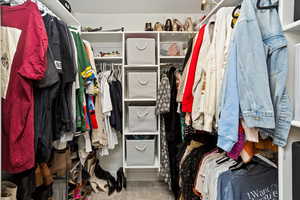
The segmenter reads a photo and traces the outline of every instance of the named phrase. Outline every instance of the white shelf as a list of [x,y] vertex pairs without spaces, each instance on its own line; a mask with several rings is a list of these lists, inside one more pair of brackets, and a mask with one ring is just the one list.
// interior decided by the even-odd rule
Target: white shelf
[[156,102],[156,99],[131,99],[125,98],[124,101],[127,102]]
[[300,121],[293,120],[291,123],[292,126],[296,127],[300,127]]
[[128,136],[132,135],[134,136],[138,136],[153,135],[159,135],[159,132],[158,131],[154,132],[130,132],[126,130],[125,129],[124,135]]
[[140,64],[142,65],[124,65],[125,68],[142,68],[146,67],[150,68],[153,67],[151,68],[155,67],[158,67],[158,65],[146,65]]
[[97,42],[102,43],[122,43],[123,36],[123,32],[81,32],[81,37],[86,40],[97,43]]
[[120,61],[124,58],[122,57],[112,57],[106,56],[108,57],[94,57],[95,61],[96,60],[111,61],[109,60],[114,61],[119,60]]
[[60,0],[38,0],[41,2],[48,8],[58,17],[67,24],[67,25],[77,27],[75,28],[80,28],[81,25],[79,21],[58,1]]
[[283,31],[287,31],[285,32],[290,31],[300,31],[300,20],[299,20],[297,21],[296,21],[286,25],[284,25],[283,30]]
[[184,59],[186,57],[184,56],[160,56],[161,63],[165,62],[165,61],[180,60]]
[[131,166],[127,164],[126,160],[125,160],[123,168],[124,167],[126,169],[159,169],[160,167],[159,160],[157,156],[156,155],[155,160],[153,165],[133,165]]

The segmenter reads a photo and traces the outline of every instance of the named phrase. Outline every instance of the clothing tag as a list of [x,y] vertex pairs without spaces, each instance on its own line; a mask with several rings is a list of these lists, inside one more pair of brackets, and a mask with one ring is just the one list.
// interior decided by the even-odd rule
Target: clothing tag
[[56,67],[58,70],[62,70],[62,62],[57,60],[54,61]]

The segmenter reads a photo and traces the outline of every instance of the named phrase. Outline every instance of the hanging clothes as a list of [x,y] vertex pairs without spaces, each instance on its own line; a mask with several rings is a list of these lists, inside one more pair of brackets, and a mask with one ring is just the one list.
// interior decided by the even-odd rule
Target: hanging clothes
[[162,114],[167,113],[170,111],[170,106],[171,92],[170,83],[168,78],[166,74],[164,73],[162,76],[158,90],[157,95],[156,113],[158,114]]
[[[112,128],[121,133],[122,133],[122,102],[120,101],[122,98],[122,86],[120,81],[116,79],[116,80],[109,82],[109,86],[111,99],[112,105],[112,110],[110,118],[110,123]],[[114,73],[113,71],[112,73]]]
[[172,189],[171,186],[171,181],[170,164],[169,153],[167,140],[166,139],[166,134],[165,127],[164,118],[161,117],[160,120],[160,129],[161,147],[161,152],[160,159],[161,157],[160,166],[160,170],[159,174],[165,183],[167,183],[170,190]]
[[11,68],[10,79],[5,100],[2,100],[2,159],[7,162],[2,162],[3,169],[11,173],[17,173],[33,168],[35,163],[34,142],[34,109],[33,80],[39,80],[43,78],[47,69],[47,59],[46,59],[48,44],[48,38],[42,18],[36,4],[27,0],[24,4],[12,7],[6,6],[1,6],[2,20],[2,25],[10,27],[16,28],[22,31]]

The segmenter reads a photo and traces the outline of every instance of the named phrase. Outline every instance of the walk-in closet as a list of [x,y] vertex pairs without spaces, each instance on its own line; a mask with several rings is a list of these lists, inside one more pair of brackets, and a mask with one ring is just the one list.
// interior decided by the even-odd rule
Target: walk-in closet
[[89,1],[73,0],[0,0],[0,43],[1,143],[1,199],[6,200],[300,200],[300,76],[300,0],[135,0]]

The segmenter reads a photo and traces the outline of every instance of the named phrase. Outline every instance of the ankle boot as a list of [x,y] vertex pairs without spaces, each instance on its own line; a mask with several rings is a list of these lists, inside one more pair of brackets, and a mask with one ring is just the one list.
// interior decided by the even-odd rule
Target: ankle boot
[[57,176],[64,177],[66,175],[67,167],[67,152],[66,150],[60,151],[55,150],[54,153],[53,159],[51,165],[51,172],[52,174],[56,174]]
[[41,163],[40,166],[41,174],[43,178],[43,182],[45,186],[51,185],[53,182],[54,181],[51,173],[46,163]]
[[10,200],[16,200],[17,192],[17,185],[11,182],[7,181],[2,181],[1,185],[2,189],[5,189],[3,190],[7,192],[6,193],[10,194]]
[[38,187],[42,185],[43,185],[43,177],[41,173],[41,170],[39,165],[37,165],[37,168],[35,170],[35,186]]

